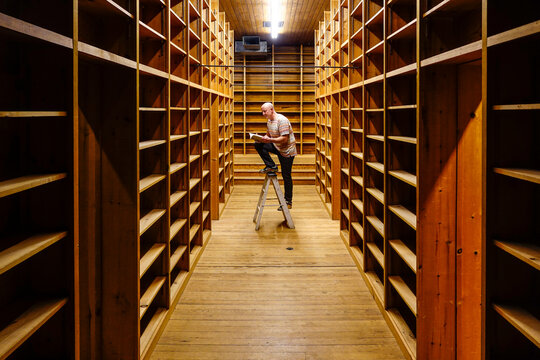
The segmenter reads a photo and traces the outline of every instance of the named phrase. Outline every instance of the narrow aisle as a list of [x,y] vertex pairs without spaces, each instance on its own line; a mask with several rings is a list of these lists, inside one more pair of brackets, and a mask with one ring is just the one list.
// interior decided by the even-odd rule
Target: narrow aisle
[[401,352],[357,269],[339,236],[338,222],[330,220],[313,185],[295,186],[294,206],[291,212],[297,229],[289,229],[281,225],[283,218],[276,206],[267,206],[264,211],[260,230],[256,232],[252,220],[260,190],[259,185],[240,185],[235,187],[221,220],[213,222],[212,237],[150,359],[213,359],[228,360],[257,359],[295,359],[345,360],[349,359],[380,360],[403,359]]

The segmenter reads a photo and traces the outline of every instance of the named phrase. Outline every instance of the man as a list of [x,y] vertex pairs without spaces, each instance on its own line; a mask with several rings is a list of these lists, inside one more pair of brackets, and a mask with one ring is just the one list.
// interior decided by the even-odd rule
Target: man
[[261,173],[275,172],[278,169],[269,153],[277,154],[281,165],[281,169],[285,188],[285,199],[289,208],[292,208],[293,185],[291,173],[294,158],[297,154],[295,137],[290,122],[284,115],[276,113],[272,103],[264,103],[261,107],[262,115],[267,118],[267,131],[266,135],[262,137],[261,142],[255,142],[255,147],[265,165],[264,169],[260,170]]

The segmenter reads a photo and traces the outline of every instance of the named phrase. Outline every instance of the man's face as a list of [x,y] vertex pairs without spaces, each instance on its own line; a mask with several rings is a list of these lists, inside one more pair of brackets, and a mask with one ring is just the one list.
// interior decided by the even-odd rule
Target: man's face
[[265,118],[269,119],[272,113],[272,112],[271,108],[267,107],[263,107],[265,106],[261,107],[262,114]]

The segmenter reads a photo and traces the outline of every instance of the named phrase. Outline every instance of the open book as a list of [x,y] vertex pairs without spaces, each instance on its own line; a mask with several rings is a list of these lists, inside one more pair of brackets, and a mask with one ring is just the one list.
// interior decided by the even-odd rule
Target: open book
[[249,134],[249,138],[254,140],[257,141],[261,141],[261,140],[263,136],[261,135],[256,134],[252,133],[247,133]]

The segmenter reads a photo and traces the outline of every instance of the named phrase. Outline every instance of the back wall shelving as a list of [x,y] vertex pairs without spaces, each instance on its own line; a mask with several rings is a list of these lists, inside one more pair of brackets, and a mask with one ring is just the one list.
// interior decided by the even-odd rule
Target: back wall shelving
[[260,107],[265,102],[273,102],[276,111],[286,116],[291,122],[297,143],[297,150],[299,154],[313,154],[315,150],[314,97],[315,90],[314,83],[314,59],[312,46],[284,46],[272,45],[271,50],[268,54],[255,56],[249,55],[236,55],[235,60],[234,90],[235,110],[235,154],[242,154],[256,153],[247,133],[266,133],[266,120],[261,114]]

